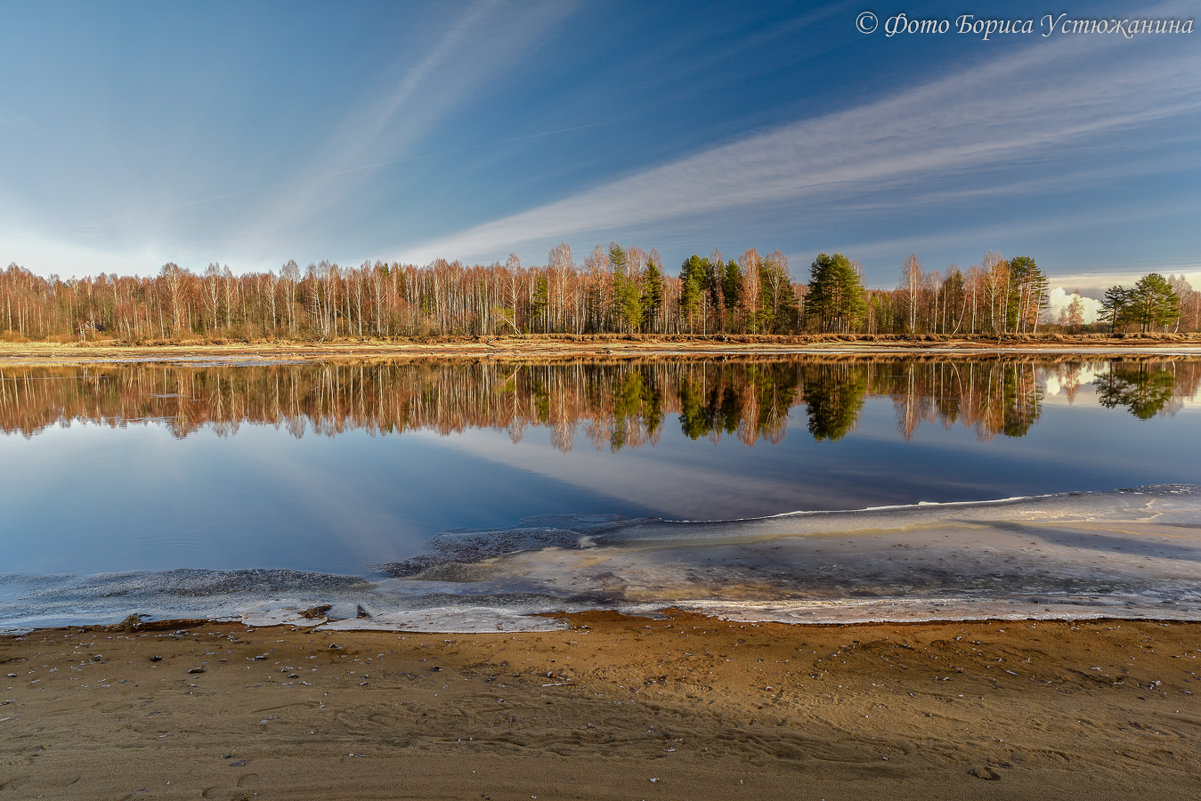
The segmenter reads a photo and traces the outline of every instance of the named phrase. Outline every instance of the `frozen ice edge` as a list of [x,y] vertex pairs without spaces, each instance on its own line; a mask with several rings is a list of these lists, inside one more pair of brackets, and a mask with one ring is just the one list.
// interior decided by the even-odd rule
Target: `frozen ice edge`
[[[954,519],[981,527],[1008,506],[1004,521],[1074,520],[1087,522],[1161,518],[1188,543],[1201,545],[1201,488],[1193,485],[1161,485],[1116,491],[1025,496],[977,502],[920,503],[844,511],[795,512],[761,518],[704,523],[595,516],[538,516],[510,529],[443,532],[430,542],[434,559],[406,577],[378,579],[280,570],[207,571],[195,570],[79,576],[0,576],[0,632],[9,634],[54,626],[112,624],[138,613],[147,620],[194,619],[241,622],[253,626],[288,625],[327,630],[375,630],[456,633],[547,631],[568,626],[558,615],[596,609],[651,616],[673,608],[736,621],[811,624],[1037,619],[1056,620],[1109,618],[1201,621],[1201,579],[1194,563],[1201,560],[1201,548],[1175,548],[1176,560],[1152,552],[1152,556],[1186,579],[1137,585],[1134,593],[1121,581],[1096,580],[1112,591],[1062,594],[1042,588],[997,588],[964,594],[951,591],[924,595],[888,594],[854,598],[853,585],[843,597],[771,598],[756,599],[663,597],[652,600],[609,597],[573,590],[571,580],[587,581],[579,570],[560,583],[530,580],[530,571],[554,574],[562,560],[607,556],[643,570],[643,553],[673,554],[719,548],[748,550],[778,543],[810,543],[832,533],[842,540],[887,521],[895,528],[922,527],[954,510]],[[421,574],[433,567],[458,565],[484,571],[500,568],[501,579],[440,579]],[[303,614],[328,603],[329,611],[314,619]],[[781,522],[790,528],[786,534],[773,533]],[[358,617],[360,606],[371,616]]]

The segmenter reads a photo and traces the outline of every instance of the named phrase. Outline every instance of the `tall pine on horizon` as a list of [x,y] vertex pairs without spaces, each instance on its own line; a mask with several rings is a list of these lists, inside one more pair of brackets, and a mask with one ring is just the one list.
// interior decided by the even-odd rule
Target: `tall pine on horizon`
[[833,333],[848,333],[854,329],[866,314],[866,299],[864,287],[854,266],[845,255],[837,253],[830,255],[821,252],[812,264],[806,308],[808,314],[816,323],[822,332]]

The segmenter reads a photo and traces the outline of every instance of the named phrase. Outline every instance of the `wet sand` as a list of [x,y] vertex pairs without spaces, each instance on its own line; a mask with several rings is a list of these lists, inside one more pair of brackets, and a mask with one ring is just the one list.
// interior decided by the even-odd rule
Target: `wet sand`
[[144,629],[65,629],[0,638],[0,799],[252,798],[323,799],[611,799],[957,798],[1182,799],[1196,796],[1201,762],[1201,624],[1120,621],[879,624],[832,626],[732,623],[680,612],[662,620],[592,613],[571,616],[569,630],[518,634],[431,634],[315,631],[288,627],[248,629],[241,625],[172,623]]

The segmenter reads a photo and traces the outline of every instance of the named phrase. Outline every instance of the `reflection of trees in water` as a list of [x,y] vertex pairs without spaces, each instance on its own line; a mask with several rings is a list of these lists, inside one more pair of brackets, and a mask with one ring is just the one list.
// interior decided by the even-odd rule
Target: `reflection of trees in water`
[[[1108,371],[1097,375],[1094,381],[1100,404],[1107,408],[1126,407],[1139,419],[1149,419],[1158,414],[1173,414],[1180,408],[1181,402],[1178,394],[1178,379],[1174,363],[1155,363],[1141,362],[1133,364],[1117,361],[1112,363]],[[1196,379],[1193,375],[1194,391]]]
[[868,366],[859,362],[827,365],[811,365],[802,369],[803,379],[802,384],[808,419],[808,432],[818,441],[840,439],[852,430],[857,422],[868,386]]
[[683,433],[692,439],[710,438],[716,441],[723,435],[734,435],[747,445],[752,445],[761,438],[775,444],[783,440],[786,434],[788,412],[797,401],[799,374],[797,363],[785,361],[745,364],[722,362],[709,364],[680,383],[678,393],[680,422]]
[[1034,366],[1028,364],[1015,369],[1003,371],[999,388],[1001,400],[997,407],[1001,412],[1000,431],[1008,437],[1023,437],[1040,415],[1043,396],[1043,390],[1036,376]]
[[874,395],[887,395],[892,398],[897,415],[899,432],[908,440],[922,423],[941,422],[947,429],[958,423],[975,430],[980,440],[988,440],[999,434],[1012,437],[1023,436],[1040,415],[1043,392],[1039,379],[1040,364],[1030,360],[991,359],[987,360],[921,361],[893,362],[875,372],[869,390]]
[[1078,391],[1081,383],[1081,377],[1083,365],[1078,362],[1056,364],[1055,373],[1061,389],[1070,404],[1074,403]]
[[[923,422],[972,428],[981,439],[1024,435],[1040,414],[1043,395],[1041,377],[1053,375],[1074,394],[1081,374],[1080,363],[1022,357],[981,359],[828,358],[731,358],[708,360],[635,360],[547,363],[430,361],[203,367],[124,365],[76,368],[12,368],[0,371],[0,429],[30,436],[52,425],[77,419],[112,426],[150,420],[161,422],[180,438],[205,427],[221,435],[234,434],[242,422],[276,425],[299,437],[308,431],[331,436],[352,429],[387,435],[421,428],[447,434],[481,426],[507,432],[516,442],[533,426],[547,429],[553,446],[568,451],[581,436],[599,449],[617,450],[658,443],[667,416],[675,415],[684,434],[695,440],[734,437],[746,444],[783,441],[792,407],[804,404],[808,431],[817,440],[838,440],[854,429],[868,395],[891,398],[901,433],[908,439]],[[1102,405],[1125,406],[1142,418],[1174,409],[1201,384],[1201,359],[1149,360],[1125,359],[1111,362],[1096,383]]]

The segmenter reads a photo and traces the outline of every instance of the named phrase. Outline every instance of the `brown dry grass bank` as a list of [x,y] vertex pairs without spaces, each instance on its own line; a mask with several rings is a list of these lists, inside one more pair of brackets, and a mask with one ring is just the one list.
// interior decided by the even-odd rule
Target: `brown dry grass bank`
[[860,335],[810,335],[788,336],[748,335],[682,336],[647,335],[607,336],[537,335],[483,338],[443,338],[382,340],[352,339],[319,342],[278,340],[252,342],[188,340],[127,344],[112,340],[65,343],[43,342],[0,342],[0,364],[45,364],[116,360],[194,360],[208,357],[249,361],[428,357],[470,359],[575,357],[580,356],[627,356],[807,353],[850,353],[873,354],[898,353],[978,354],[984,352],[1046,352],[1121,353],[1144,351],[1191,353],[1201,349],[1201,334],[1109,335],[1048,335],[1016,337],[979,337]]

